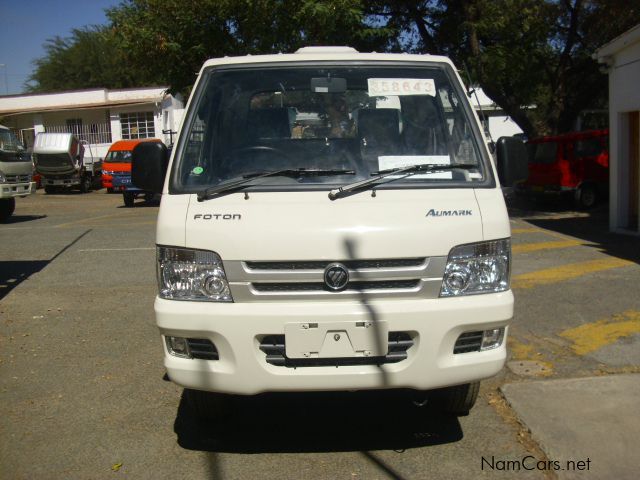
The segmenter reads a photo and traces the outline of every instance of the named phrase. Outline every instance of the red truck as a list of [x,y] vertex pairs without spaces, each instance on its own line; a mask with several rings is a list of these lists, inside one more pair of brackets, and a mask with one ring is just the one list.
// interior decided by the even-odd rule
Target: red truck
[[519,185],[517,192],[529,196],[553,195],[572,196],[579,207],[586,209],[593,207],[599,201],[607,198],[609,182],[609,156],[608,149],[609,129],[602,129],[548,136],[532,139],[527,142],[529,153],[529,179]]

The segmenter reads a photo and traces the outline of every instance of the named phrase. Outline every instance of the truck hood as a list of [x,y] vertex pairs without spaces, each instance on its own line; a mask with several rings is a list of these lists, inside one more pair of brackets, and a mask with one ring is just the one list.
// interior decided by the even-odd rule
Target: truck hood
[[[405,258],[427,256],[446,256],[453,246],[483,240],[481,212],[473,189],[377,190],[375,198],[367,191],[333,201],[329,200],[326,192],[250,192],[248,200],[240,192],[201,202],[193,195],[189,196],[184,234],[184,245],[189,247],[216,251],[224,260],[341,260],[350,258],[347,252],[347,242],[351,242],[358,258]],[[175,223],[175,214],[184,210],[185,198],[179,195],[165,195],[158,224]],[[180,231],[158,227],[158,244],[179,245]]]
[[25,156],[25,160],[18,161],[14,158],[9,159],[5,156],[0,156],[0,171],[7,175],[27,175],[32,173],[32,164],[31,159]]

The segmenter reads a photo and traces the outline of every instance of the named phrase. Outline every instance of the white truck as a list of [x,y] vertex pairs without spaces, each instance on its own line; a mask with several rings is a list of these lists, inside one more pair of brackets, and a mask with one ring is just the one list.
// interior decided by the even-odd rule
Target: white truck
[[13,132],[7,127],[0,125],[0,223],[6,220],[15,212],[15,197],[23,197],[35,193],[36,189],[36,184],[32,181],[33,165],[31,158],[27,153]]
[[85,145],[77,137],[70,133],[37,133],[34,144],[33,153],[36,170],[42,177],[42,184],[48,194],[53,193],[59,189],[66,188],[78,188],[84,193],[101,184],[102,161],[89,156],[85,156]]
[[454,65],[447,58],[428,55],[359,53],[348,47],[306,47],[293,54],[211,59],[204,64],[193,90],[175,148],[170,154],[162,144],[140,144],[133,152],[132,181],[141,188],[162,193],[156,233],[158,292],[154,305],[169,379],[184,387],[193,406],[202,416],[219,412],[231,394],[251,395],[269,391],[324,391],[378,389],[411,389],[425,396],[432,390],[444,410],[463,415],[475,404],[480,380],[496,375],[505,363],[507,330],[512,318],[510,225],[501,187],[526,177],[526,153],[520,140],[500,139],[496,165]]

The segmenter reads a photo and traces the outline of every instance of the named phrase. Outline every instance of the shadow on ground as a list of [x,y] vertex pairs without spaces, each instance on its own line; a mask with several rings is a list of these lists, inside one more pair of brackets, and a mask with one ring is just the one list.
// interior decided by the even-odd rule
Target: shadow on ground
[[4,225],[21,223],[40,219],[48,217],[46,215],[13,215],[1,223]]
[[91,230],[87,230],[65,246],[49,260],[35,260],[13,261],[0,261],[0,301],[12,290],[32,275],[36,274],[74,245],[83,237],[88,234]]
[[419,407],[410,402],[408,393],[400,391],[377,391],[371,392],[272,393],[248,397],[235,397],[230,403],[229,414],[211,421],[198,418],[191,409],[186,394],[182,396],[174,426],[179,446],[186,449],[213,452],[244,453],[289,453],[388,450],[400,450],[456,442],[464,437],[457,417],[443,414],[430,406]]

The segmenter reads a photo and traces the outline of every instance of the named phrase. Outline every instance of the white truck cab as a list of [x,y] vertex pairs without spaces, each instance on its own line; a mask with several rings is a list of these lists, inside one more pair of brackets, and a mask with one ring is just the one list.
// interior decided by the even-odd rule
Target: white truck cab
[[33,165],[31,158],[15,135],[12,130],[0,124],[0,222],[3,222],[11,216],[15,210],[15,198],[20,197],[25,197],[36,192],[36,184],[32,181]]
[[[157,267],[159,290],[154,309],[162,338],[165,366],[171,381],[188,388],[202,414],[227,394],[254,394],[270,391],[317,391],[406,388],[422,391],[439,389],[446,410],[466,413],[476,400],[479,381],[497,374],[506,360],[506,337],[512,314],[510,225],[497,170],[455,67],[448,58],[426,55],[359,53],[347,47],[312,47],[289,54],[212,59],[204,64],[193,90],[176,146],[169,155],[161,144],[140,144],[133,153],[133,183],[142,189],[163,192],[157,225]],[[503,138],[498,151],[499,174],[507,185],[518,179],[527,162],[521,142]]]

